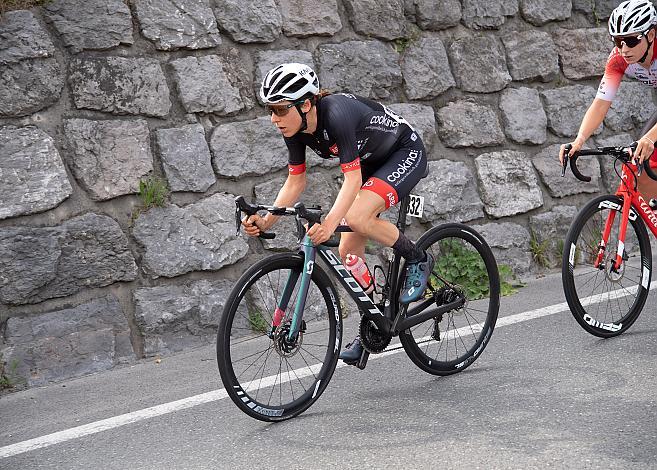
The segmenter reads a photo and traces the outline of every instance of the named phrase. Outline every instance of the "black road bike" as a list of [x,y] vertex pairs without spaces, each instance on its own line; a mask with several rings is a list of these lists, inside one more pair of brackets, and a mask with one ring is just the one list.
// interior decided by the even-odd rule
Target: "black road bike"
[[[336,238],[316,247],[305,233],[304,220],[310,225],[320,222],[321,208],[306,208],[301,202],[290,208],[248,204],[241,196],[236,198],[235,218],[238,233],[243,212],[249,216],[263,210],[278,215],[295,216],[300,244],[299,251],[271,255],[249,267],[239,279],[226,302],[218,327],[217,356],[219,371],[227,393],[236,405],[249,416],[264,421],[280,421],[294,417],[309,408],[321,395],[329,383],[337,363],[342,341],[342,306],[332,277],[339,282],[358,307],[361,314],[359,332],[365,349],[356,366],[364,368],[370,355],[385,351],[393,336],[399,336],[402,347],[413,362],[424,371],[437,375],[449,375],[465,370],[483,351],[491,337],[499,311],[500,282],[496,261],[488,245],[476,231],[465,225],[452,223],[434,227],[423,234],[417,242],[418,247],[433,254],[435,262],[425,296],[411,305],[401,305],[398,301],[403,284],[404,271],[399,255],[393,253],[387,267],[375,266],[374,276],[381,301],[374,303],[330,248],[338,245]],[[414,195],[401,200],[397,227],[404,232],[408,210],[415,205]],[[262,238],[274,238],[274,233],[262,233]],[[337,231],[351,231],[348,226],[340,226]],[[318,258],[326,264],[326,269],[317,263]]]

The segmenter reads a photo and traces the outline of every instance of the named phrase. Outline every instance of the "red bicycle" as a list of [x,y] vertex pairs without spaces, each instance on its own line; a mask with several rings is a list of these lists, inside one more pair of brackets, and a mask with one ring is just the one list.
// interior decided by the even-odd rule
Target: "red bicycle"
[[634,164],[629,151],[636,148],[636,142],[628,147],[606,147],[582,150],[571,155],[566,154],[562,171],[563,176],[569,160],[573,174],[580,180],[589,182],[591,178],[582,174],[577,167],[577,158],[588,155],[606,155],[615,158],[614,167],[621,181],[615,194],[601,196],[591,201],[581,210],[572,223],[564,243],[562,267],[562,279],[565,296],[574,318],[588,332],[599,337],[610,337],[619,335],[625,331],[635,322],[642,310],[649,292],[652,267],[651,247],[646,225],[657,238],[657,216],[637,188],[637,181],[643,168],[652,179],[657,180],[657,176],[647,160],[641,165]]

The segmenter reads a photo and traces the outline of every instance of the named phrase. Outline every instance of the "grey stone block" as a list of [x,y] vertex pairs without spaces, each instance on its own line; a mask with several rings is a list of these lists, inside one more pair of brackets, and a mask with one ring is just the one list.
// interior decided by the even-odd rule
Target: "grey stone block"
[[564,75],[569,79],[576,80],[602,76],[604,72],[604,66],[610,53],[612,46],[609,40],[609,35],[606,27],[592,28],[570,30],[566,29],[558,29],[554,35],[555,42],[558,47],[561,64]]
[[508,67],[510,73],[514,80],[521,81],[538,79],[545,82],[550,81],[559,75],[559,58],[556,47],[550,35],[542,31],[524,31],[505,34],[502,38],[505,47]]
[[182,285],[138,288],[134,291],[135,313],[135,320],[144,339],[144,356],[150,357],[178,352],[186,348],[207,345],[216,341],[216,332],[221,314],[235,282],[228,280],[213,281],[201,280]]
[[476,168],[480,184],[481,197],[484,204],[486,213],[492,217],[499,218],[524,213],[543,205],[543,194],[538,185],[538,180],[531,163],[524,153],[508,150],[479,155],[475,160]]
[[342,29],[342,23],[338,13],[338,7],[337,0],[326,0],[321,2],[317,2],[313,0],[279,0],[278,4],[280,8],[283,23],[282,27],[284,35],[294,37],[323,36],[332,36]]
[[215,55],[199,57],[187,57],[171,62],[178,90],[183,106],[188,113],[215,113],[221,115],[230,115],[242,110],[245,106],[238,88],[232,84],[227,74],[226,69],[220,57]]
[[386,40],[392,40],[406,36],[405,28],[404,5],[403,0],[344,0],[344,4],[348,14],[352,26],[357,33],[370,37],[374,37]]
[[337,44],[323,44],[318,48],[317,57],[317,62],[319,66],[319,75],[322,80],[323,86],[333,91],[348,92],[376,99],[385,99],[402,84],[402,76],[398,55],[390,46],[379,41],[348,41]]
[[49,107],[59,99],[64,83],[62,70],[54,56],[55,48],[46,30],[29,10],[20,10],[5,13],[0,24],[0,117],[19,117],[28,115]]
[[153,208],[139,216],[133,227],[133,236],[144,249],[142,260],[142,268],[151,278],[164,277],[173,277],[195,271],[217,270],[240,260],[247,254],[248,246],[244,240],[236,235],[234,213],[235,209],[234,196],[225,194],[216,194],[210,197],[184,207],[173,205],[163,208]]
[[451,72],[446,51],[441,39],[433,37],[424,37],[412,44],[404,53],[401,64],[406,94],[410,100],[435,98],[457,84]]
[[[604,121],[606,126],[615,131],[632,131],[635,127],[640,128],[644,125],[657,110],[654,100],[653,90],[641,83],[633,82],[623,82],[621,85]],[[637,135],[637,138],[642,137]]]
[[530,23],[537,26],[541,26],[552,21],[566,20],[571,16],[572,6],[571,0],[520,0],[520,10],[524,18]]
[[425,30],[437,31],[449,28],[458,25],[461,19],[461,4],[459,0],[444,0],[437,2],[434,0],[414,0],[415,14],[417,23],[419,27]]
[[[574,85],[543,91],[541,94],[544,100],[544,107],[548,120],[548,127],[557,135],[563,137],[571,137],[576,135],[583,117],[586,111],[594,99],[596,92],[594,88],[583,85]],[[601,132],[603,127],[601,124],[594,134]]]
[[528,273],[531,267],[530,234],[526,228],[516,223],[489,223],[482,225],[472,225],[472,228],[479,232],[489,245],[496,259],[498,267],[507,266],[511,268],[515,274],[521,275]]
[[436,136],[436,124],[435,115],[432,107],[413,103],[395,103],[388,106],[391,110],[401,116],[413,126],[414,130],[420,135],[427,150],[430,148]]
[[211,156],[205,136],[204,127],[198,124],[191,124],[180,128],[160,129],[156,130],[156,138],[164,171],[172,191],[186,191],[203,192],[216,182],[211,162]]
[[288,160],[288,149],[281,134],[271,122],[269,117],[262,117],[253,120],[219,125],[213,130],[210,142],[210,146],[213,156],[213,166],[218,176],[233,178],[254,175],[264,175],[274,171],[286,168]]
[[552,197],[562,198],[571,195],[585,193],[597,193],[599,190],[600,170],[598,160],[594,157],[583,157],[577,160],[577,164],[580,171],[585,175],[591,177],[591,182],[583,182],[576,179],[570,170],[567,172],[566,177],[561,177],[561,166],[558,159],[560,144],[556,144],[545,148],[532,157],[532,161],[542,180]]
[[507,68],[504,48],[499,39],[486,36],[476,36],[456,39],[449,47],[448,51],[456,80],[460,89],[471,92],[488,93],[502,90],[512,79]]
[[171,105],[167,83],[159,63],[154,59],[138,58],[107,57],[90,59],[73,59],[70,64],[69,83],[75,105],[78,109],[92,109],[117,114],[143,114],[148,116],[163,117],[168,115]]
[[36,127],[17,128],[12,126],[0,127],[0,219],[41,212],[57,206],[72,194],[73,190],[70,183],[62,160],[51,137]]
[[281,13],[273,0],[215,0],[214,12],[220,29],[224,31],[233,41],[240,43],[269,43],[275,41],[281,34],[283,21]]
[[465,163],[452,161],[445,159],[429,162],[429,175],[420,181],[411,193],[425,197],[423,220],[434,224],[446,222],[465,222],[484,217],[483,204],[478,194],[476,180],[472,172]]
[[144,37],[154,42],[157,49],[162,50],[191,49],[202,49],[214,47],[221,43],[216,21],[208,0],[187,0],[183,2],[179,2],[172,0],[134,0],[135,13]]
[[64,122],[64,130],[68,143],[68,163],[76,179],[94,200],[108,200],[119,196],[138,193],[140,179],[153,171],[153,158],[151,152],[148,124],[145,120],[117,121],[112,120],[96,121],[81,119],[69,119]]
[[457,101],[439,109],[436,114],[438,125],[438,133],[441,139],[447,147],[482,147],[501,144],[505,141],[505,137],[496,114],[490,106],[480,105],[467,101]]
[[510,88],[503,91],[500,96],[500,107],[506,135],[512,140],[518,143],[533,144],[540,144],[545,142],[547,137],[547,118],[542,105],[538,91],[531,88],[522,88],[512,89]]
[[130,362],[136,359],[132,348],[127,349],[120,344],[129,333],[126,317],[116,298],[110,295],[71,308],[23,317],[13,317],[8,320],[4,338],[7,347],[2,351],[4,359],[8,362],[17,362],[17,375],[24,378],[29,385],[42,385],[109,369],[120,363]]
[[464,24],[469,28],[474,29],[496,29],[503,25],[507,16],[515,16],[518,12],[518,0],[501,0],[492,2],[487,0],[462,0],[462,15]]
[[83,50],[102,50],[114,48],[122,44],[133,45],[132,17],[129,9],[125,2],[118,0],[89,0],[82,2],[75,0],[53,0],[44,5],[43,12],[46,17],[53,25],[60,35],[65,46],[69,47],[74,54]]
[[136,279],[137,269],[133,256],[128,247],[128,240],[116,221],[106,216],[87,214],[69,220],[58,226],[41,228],[19,227],[7,227],[0,230],[0,257],[3,261],[3,269],[0,275],[0,302],[15,305],[40,302],[47,299],[67,296],[89,288],[101,287],[122,281],[130,281]]

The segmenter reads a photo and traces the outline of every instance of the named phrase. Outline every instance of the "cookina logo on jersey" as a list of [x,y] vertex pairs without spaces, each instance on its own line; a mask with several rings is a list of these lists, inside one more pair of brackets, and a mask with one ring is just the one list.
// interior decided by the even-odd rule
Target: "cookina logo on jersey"
[[413,167],[414,163],[418,160],[419,156],[419,152],[416,150],[411,150],[408,157],[402,162],[398,165],[397,169],[387,176],[387,180],[392,183],[396,181],[409,171]]
[[370,121],[370,124],[378,125],[382,125],[389,128],[394,128],[398,127],[400,123],[392,118],[386,115],[379,115],[377,116],[373,116]]

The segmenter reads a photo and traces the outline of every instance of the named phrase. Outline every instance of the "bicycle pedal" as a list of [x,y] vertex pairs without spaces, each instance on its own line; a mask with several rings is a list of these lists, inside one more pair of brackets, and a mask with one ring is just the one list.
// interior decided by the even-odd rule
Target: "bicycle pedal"
[[362,370],[365,369],[370,353],[367,350],[363,350],[360,357],[359,361],[355,364],[358,368]]

